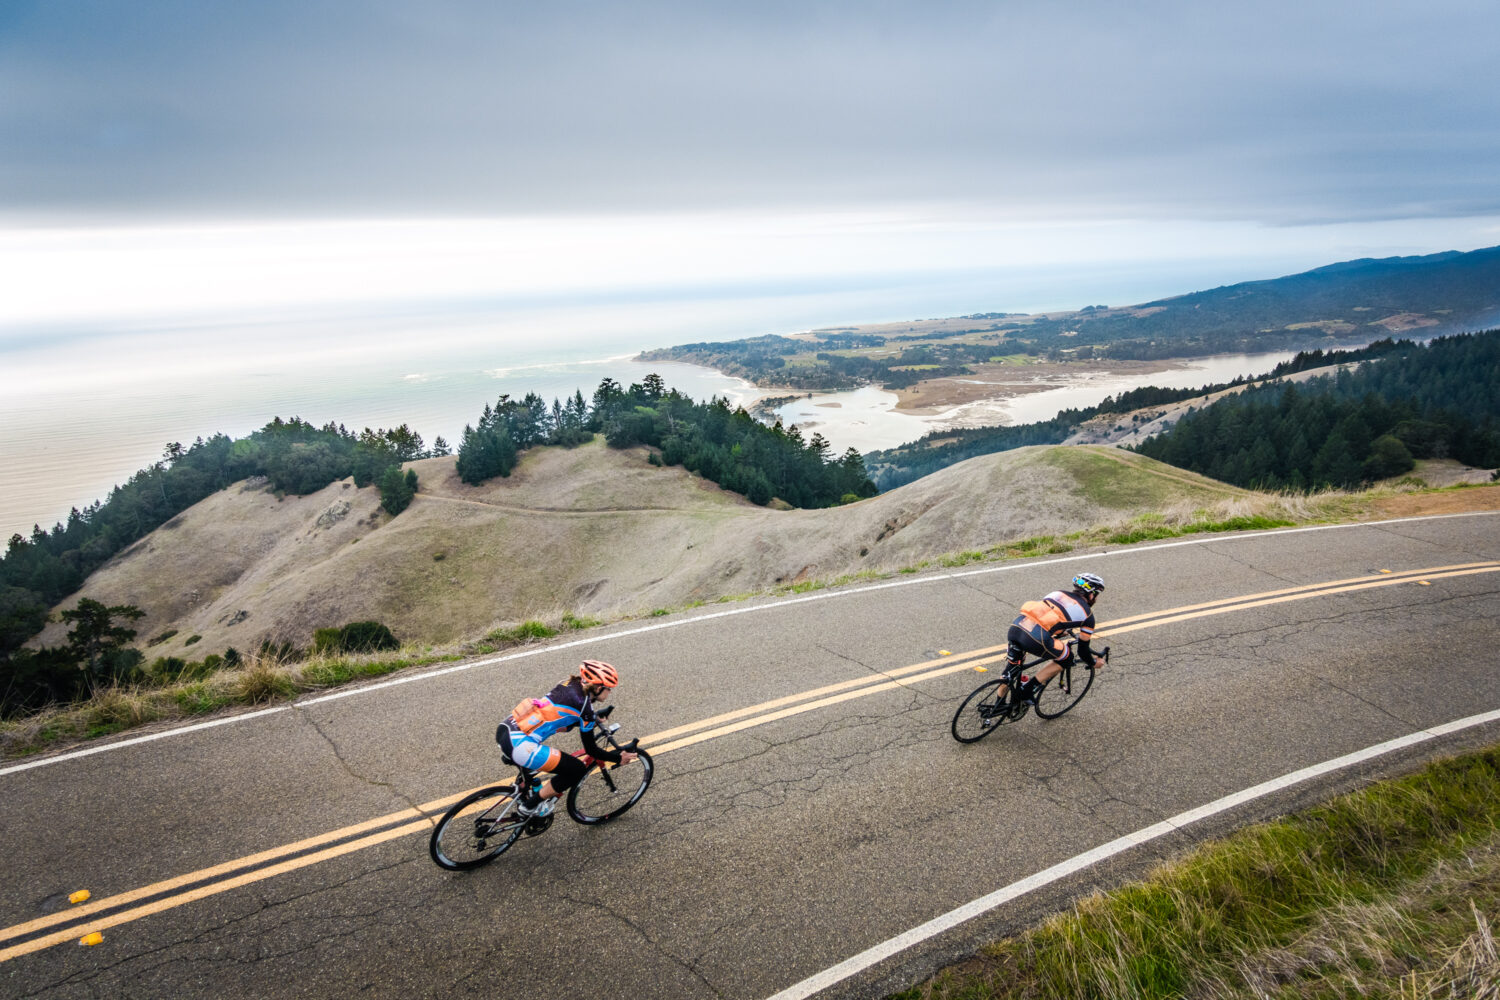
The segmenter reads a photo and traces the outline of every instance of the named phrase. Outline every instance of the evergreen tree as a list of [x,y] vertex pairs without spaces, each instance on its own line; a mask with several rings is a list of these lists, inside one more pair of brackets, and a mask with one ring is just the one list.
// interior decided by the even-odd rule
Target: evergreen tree
[[131,605],[106,606],[91,598],[82,598],[75,608],[60,612],[61,620],[72,624],[68,634],[68,649],[78,666],[87,676],[91,685],[122,676],[141,661],[139,651],[125,649],[125,644],[136,637],[137,631],[115,623],[114,619],[137,620],[146,614],[139,608]]
[[404,475],[400,466],[392,465],[385,470],[379,484],[382,507],[394,517],[406,509],[410,504],[416,492],[417,478],[414,470],[407,470]]

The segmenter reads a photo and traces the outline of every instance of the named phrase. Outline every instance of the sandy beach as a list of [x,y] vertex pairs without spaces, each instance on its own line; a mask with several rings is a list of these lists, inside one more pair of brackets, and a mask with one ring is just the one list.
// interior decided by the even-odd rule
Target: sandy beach
[[896,390],[899,400],[896,408],[913,416],[935,416],[980,402],[1000,403],[1016,397],[1075,385],[1092,377],[1111,376],[1135,379],[1182,367],[1192,362],[1182,359],[1164,359],[1152,361],[1096,361],[974,364],[974,374],[924,380],[909,388]]

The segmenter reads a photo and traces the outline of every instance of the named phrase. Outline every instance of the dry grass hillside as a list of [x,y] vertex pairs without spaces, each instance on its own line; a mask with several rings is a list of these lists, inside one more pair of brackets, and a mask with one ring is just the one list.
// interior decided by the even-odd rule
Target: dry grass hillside
[[[403,642],[453,643],[532,618],[556,621],[563,613],[608,620],[813,578],[828,579],[865,570],[892,570],[944,553],[1119,521],[1161,510],[1211,508],[1231,513],[1251,494],[1116,449],[1099,447],[1030,448],[973,459],[881,496],[833,510],[763,509],[682,469],[651,466],[645,449],[614,451],[597,441],[573,450],[546,448],[527,453],[511,477],[472,487],[458,481],[451,456],[412,463],[421,480],[413,505],[393,520],[379,508],[377,492],[340,481],[313,495],[278,499],[261,483],[246,482],[206,499],[125,551],[91,577],[78,596],[139,606],[148,614],[137,624],[142,645],[175,628],[176,636],[151,646],[151,655],[201,655],[230,647],[252,652],[264,638],[306,646],[314,628],[370,619],[386,622]],[[42,641],[60,641],[60,626],[53,625]]]

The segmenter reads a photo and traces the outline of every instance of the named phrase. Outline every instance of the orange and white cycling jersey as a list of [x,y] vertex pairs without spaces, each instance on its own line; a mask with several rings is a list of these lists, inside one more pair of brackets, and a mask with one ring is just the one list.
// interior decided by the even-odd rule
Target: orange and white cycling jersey
[[1022,615],[1039,625],[1049,633],[1055,635],[1065,630],[1078,629],[1080,639],[1086,642],[1092,637],[1095,627],[1094,615],[1086,603],[1073,594],[1061,591],[1053,591],[1040,600],[1026,602],[1020,609]]

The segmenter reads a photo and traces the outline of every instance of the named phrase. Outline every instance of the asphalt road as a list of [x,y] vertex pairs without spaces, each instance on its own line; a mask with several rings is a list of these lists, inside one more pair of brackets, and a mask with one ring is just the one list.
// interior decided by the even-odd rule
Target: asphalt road
[[[457,997],[493,995],[765,998],[864,949],[1059,861],[1220,796],[1378,742],[1500,707],[1500,514],[1234,536],[931,573],[795,599],[722,605],[591,634],[583,643],[411,677],[233,722],[0,774],[6,864],[0,874],[0,991],[6,997]],[[490,867],[453,875],[428,860],[426,823],[410,810],[505,776],[492,740],[495,723],[521,696],[543,692],[587,656],[613,661],[626,679],[616,698],[623,735],[658,736],[657,779],[641,804],[615,824],[585,829],[561,817],[543,837],[524,840]],[[1096,611],[1116,655],[1085,701],[1058,721],[1027,719],[972,746],[954,743],[947,730],[956,703],[981,680],[964,655],[999,644],[1014,609],[1088,568],[1110,584]],[[1458,749],[1500,740],[1500,724],[1468,730],[1244,806],[997,909],[835,986],[828,995],[879,996],[1097,886],[1129,876],[1194,841]],[[102,943],[85,948],[77,938],[103,920]],[[93,893],[89,911],[66,901],[81,888]]]

